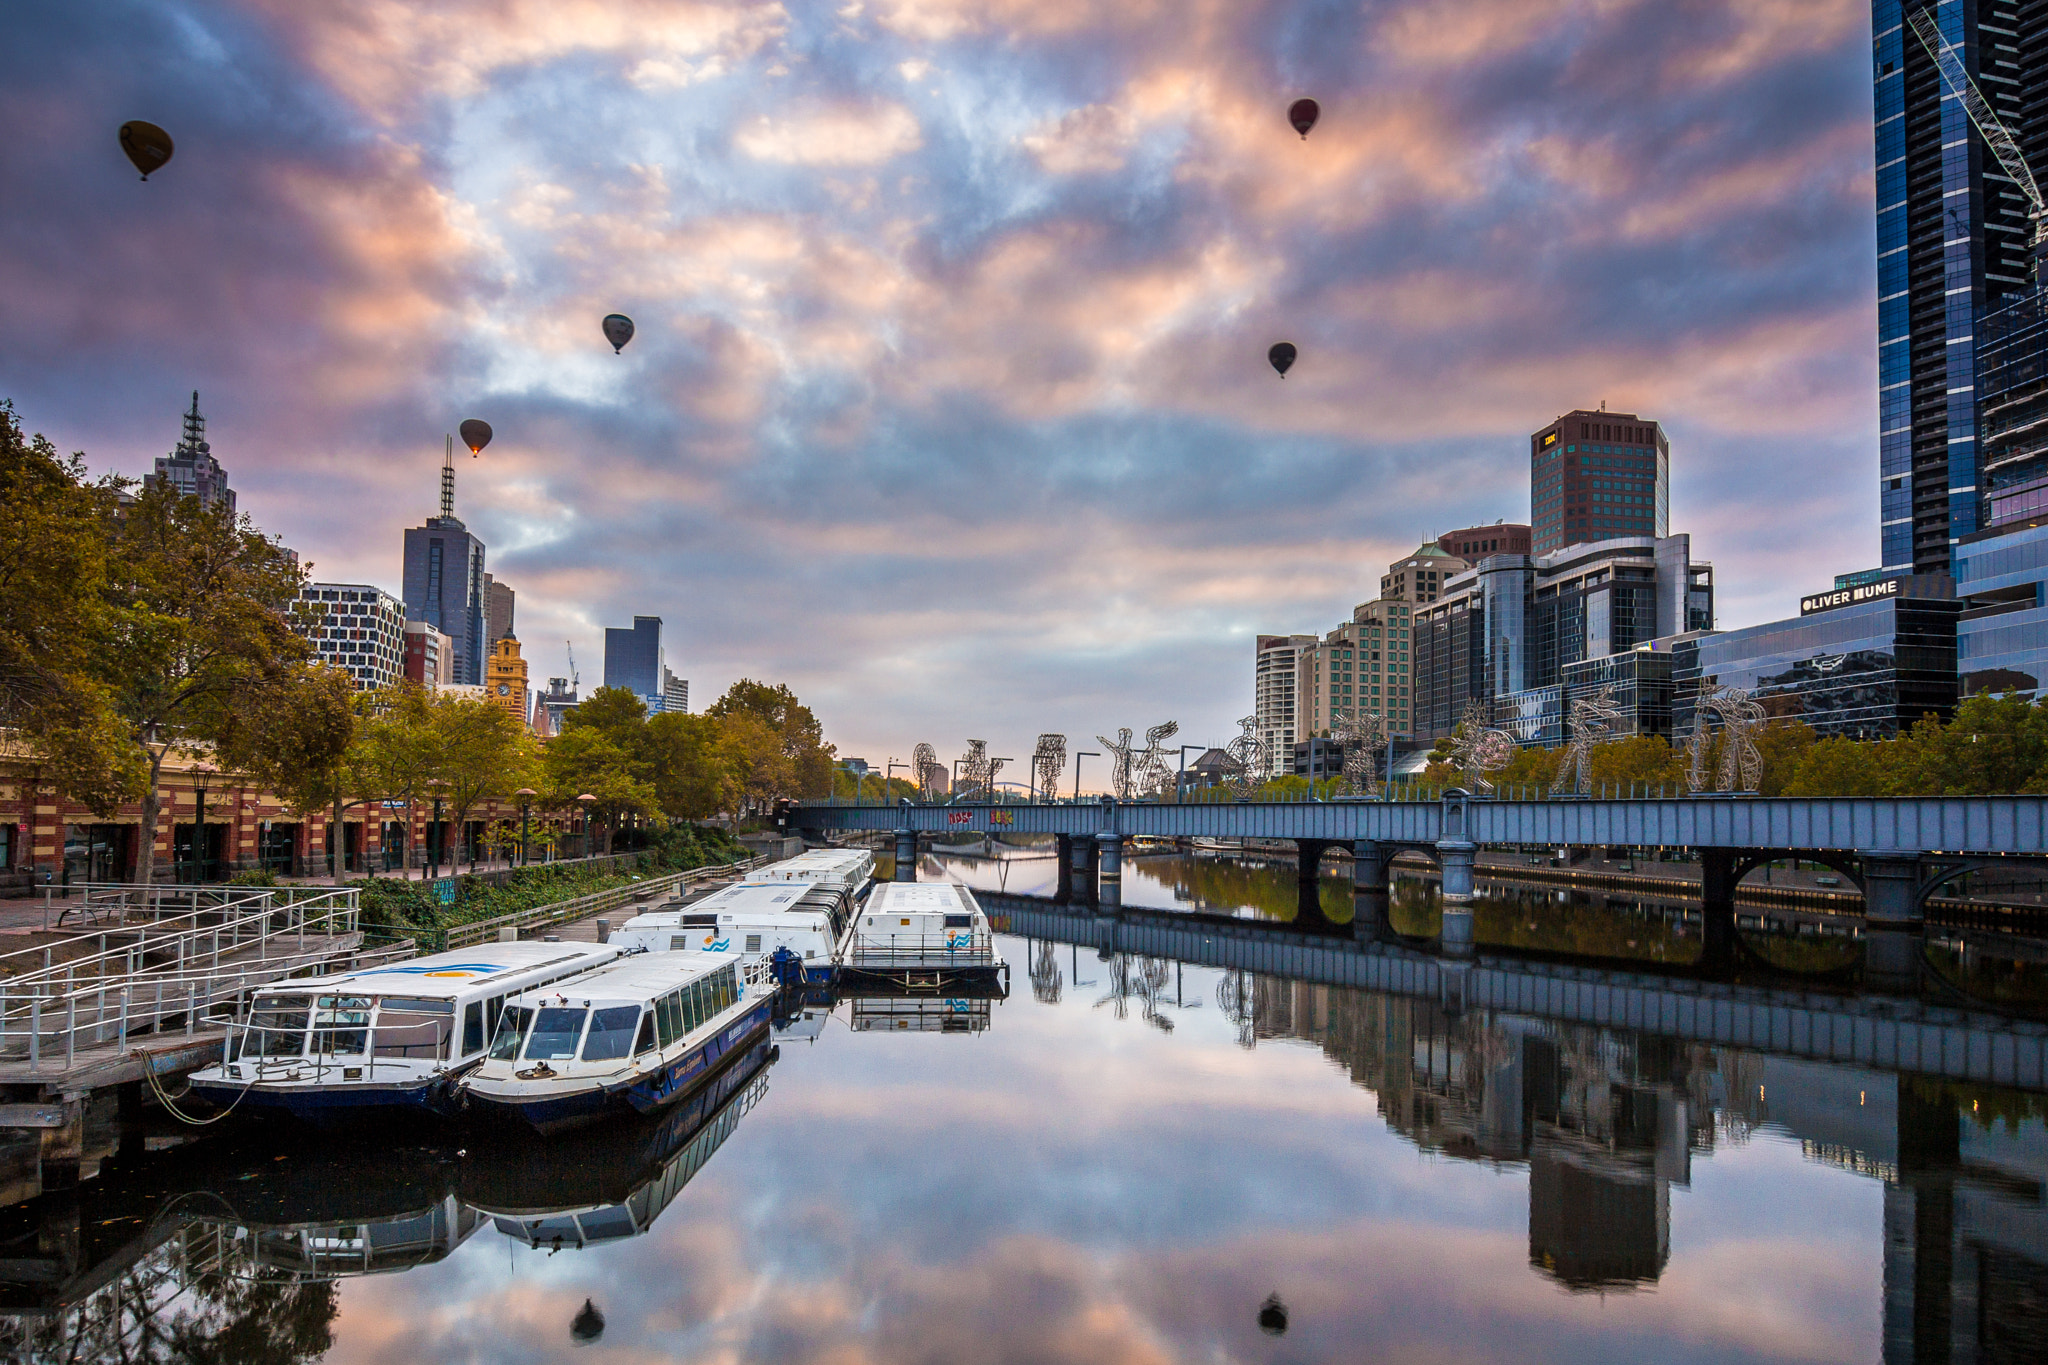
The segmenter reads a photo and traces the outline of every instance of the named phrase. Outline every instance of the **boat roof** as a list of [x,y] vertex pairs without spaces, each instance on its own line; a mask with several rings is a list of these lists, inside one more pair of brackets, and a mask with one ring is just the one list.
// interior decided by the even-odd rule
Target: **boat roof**
[[752,879],[801,880],[810,877],[837,875],[872,866],[875,860],[872,850],[828,848],[809,850],[794,857],[775,863],[752,874]]
[[733,955],[690,951],[631,954],[570,979],[546,983],[520,993],[507,1003],[537,1004],[542,998],[561,996],[575,1004],[600,1004],[645,1001],[659,997],[680,986],[735,962]]
[[402,995],[418,998],[454,998],[499,978],[507,978],[559,964],[578,971],[616,959],[621,950],[605,944],[518,942],[490,943],[336,975],[274,982],[259,988],[258,994],[323,994]]
[[951,882],[889,882],[880,884],[870,896],[864,914],[907,913],[979,912],[980,908],[969,889],[962,884]]
[[715,911],[719,913],[775,913],[798,908],[825,907],[837,902],[843,893],[840,888],[790,881],[750,881],[727,887],[676,909],[659,912],[664,915],[694,914]]

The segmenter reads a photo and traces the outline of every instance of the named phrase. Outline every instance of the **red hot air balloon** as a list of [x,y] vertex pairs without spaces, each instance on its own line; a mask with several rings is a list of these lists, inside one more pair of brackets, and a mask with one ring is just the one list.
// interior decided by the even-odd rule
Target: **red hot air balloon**
[[174,151],[173,142],[167,131],[152,123],[137,120],[124,123],[117,134],[122,149],[132,163],[141,173],[142,180],[146,181],[150,173],[159,169],[171,159]]
[[602,329],[606,340],[614,345],[615,354],[620,353],[624,345],[630,342],[635,333],[635,326],[632,320],[624,314],[613,313],[606,316],[602,322]]
[[489,444],[493,436],[493,431],[488,423],[477,419],[468,419],[459,424],[458,433],[472,453],[473,457],[479,455],[482,449]]
[[1288,111],[1288,120],[1295,130],[1305,139],[1318,120],[1320,112],[1318,102],[1310,98],[1303,98],[1293,102]]
[[1273,367],[1283,378],[1297,358],[1297,348],[1291,343],[1283,341],[1274,344],[1269,350],[1268,355],[1269,361]]

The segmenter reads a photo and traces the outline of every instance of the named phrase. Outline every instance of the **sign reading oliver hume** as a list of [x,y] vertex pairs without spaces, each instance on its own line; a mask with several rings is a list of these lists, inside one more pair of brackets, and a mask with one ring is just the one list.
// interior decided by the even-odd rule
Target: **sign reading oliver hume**
[[1866,584],[1805,596],[1800,600],[1800,612],[1802,616],[1835,609],[1877,599],[1901,596],[1902,578],[1893,578]]

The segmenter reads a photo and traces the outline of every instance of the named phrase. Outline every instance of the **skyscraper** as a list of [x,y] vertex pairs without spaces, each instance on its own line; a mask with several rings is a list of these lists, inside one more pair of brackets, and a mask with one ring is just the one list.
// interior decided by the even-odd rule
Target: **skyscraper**
[[167,482],[182,494],[196,497],[208,507],[223,503],[230,514],[236,511],[236,496],[229,486],[226,473],[210,453],[210,446],[205,437],[205,419],[200,413],[198,391],[193,391],[191,408],[183,417],[182,439],[168,456],[156,458],[154,472],[144,477],[145,487]]
[[516,594],[510,586],[499,581],[489,572],[484,577],[486,636],[487,645],[494,644],[501,639],[515,634],[514,621]]
[[1669,443],[1658,422],[1633,413],[1573,410],[1531,435],[1531,519],[1534,554],[1545,555],[1572,544],[1630,536],[1667,536],[1669,515]]
[[635,615],[632,628],[606,628],[605,635],[604,686],[628,689],[642,697],[651,712],[661,711],[665,703],[665,659],[661,643],[662,621],[660,617]]
[[451,676],[456,685],[482,685],[487,651],[484,581],[485,545],[454,515],[453,498],[454,483],[451,440],[442,471],[440,514],[405,532],[403,590],[406,618],[433,625],[453,640]]
[[1980,443],[1976,348],[1985,311],[2028,287],[2029,220],[2026,202],[1990,152],[1961,102],[1945,86],[1936,61],[1904,20],[1924,6],[1977,83],[1995,116],[2011,130],[2031,167],[2048,171],[2048,124],[2036,107],[2048,93],[2048,12],[2032,0],[1873,0],[1880,417],[1881,562],[1885,573],[1950,573],[1954,543],[1982,526],[1987,473]]

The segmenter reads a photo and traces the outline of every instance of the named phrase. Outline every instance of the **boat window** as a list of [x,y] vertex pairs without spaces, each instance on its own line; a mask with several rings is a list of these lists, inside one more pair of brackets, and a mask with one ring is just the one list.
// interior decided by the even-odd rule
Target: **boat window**
[[762,936],[758,934],[748,934],[745,941],[745,952],[751,954],[761,952]]
[[670,943],[670,951],[684,951],[687,947],[687,937],[679,934],[671,936]]
[[656,1010],[650,1009],[642,1016],[634,1051],[635,1057],[651,1050],[656,1046]]
[[481,1050],[484,1040],[484,1026],[483,1001],[472,1001],[464,1007],[461,1055],[467,1056]]
[[948,929],[965,928],[972,928],[972,916],[965,914],[946,914],[944,918],[944,927]]
[[703,914],[685,914],[682,918],[681,923],[684,928],[706,927],[715,929],[719,921],[717,913],[705,913]]
[[487,1037],[495,1037],[503,1008],[504,996],[500,995],[493,997],[486,1002],[485,1031]]
[[700,1021],[696,1001],[697,982],[692,982],[679,992],[681,1014],[682,1032],[687,1033],[694,1030]]
[[518,1054],[520,1043],[533,1014],[531,1009],[514,1005],[505,1009],[502,1014],[499,1027],[495,1033],[490,1055],[494,1060],[513,1060]]
[[656,1006],[660,1044],[664,1048],[669,1046],[681,1035],[680,1016],[677,993],[671,992],[660,999]]
[[737,1002],[739,995],[737,984],[737,972],[733,969],[728,969],[720,973],[719,985],[721,1008],[726,1008]]
[[242,1054],[263,1057],[299,1057],[303,1052],[311,998],[278,996],[261,999],[253,1010]]
[[570,1060],[575,1057],[584,1022],[590,1011],[583,1007],[547,1007],[539,1010],[523,1056],[528,1061]]
[[595,1009],[581,1055],[584,1061],[613,1060],[627,1056],[642,1011],[638,1005]]
[[387,997],[380,1000],[372,1036],[372,1057],[422,1060],[441,1057],[452,1035],[454,1023],[452,1001]]
[[372,1002],[369,997],[347,996],[324,996],[316,998],[312,1021],[311,1051],[314,1055],[359,1054],[364,1052]]

